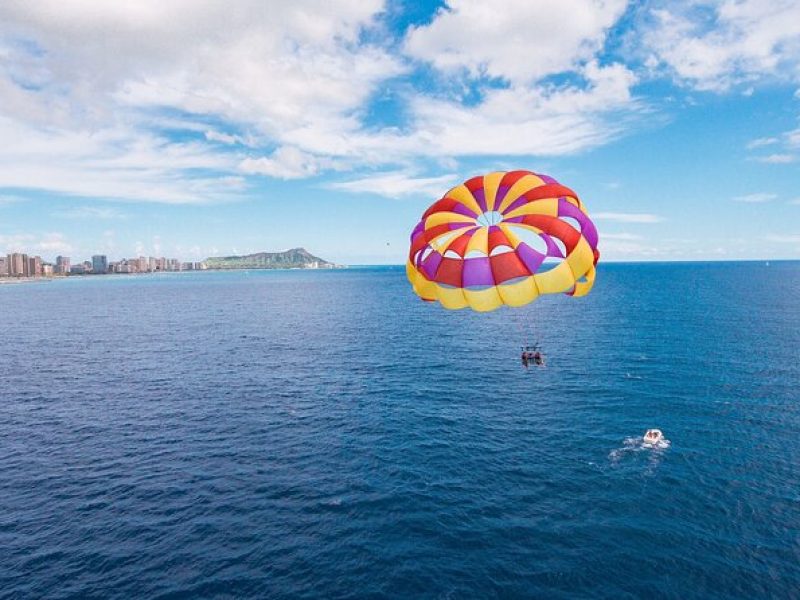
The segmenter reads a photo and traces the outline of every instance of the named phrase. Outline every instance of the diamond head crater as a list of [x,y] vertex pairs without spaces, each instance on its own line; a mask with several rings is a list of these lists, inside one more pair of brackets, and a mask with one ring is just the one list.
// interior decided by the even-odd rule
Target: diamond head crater
[[313,255],[303,248],[296,248],[280,252],[262,252],[238,256],[210,257],[203,261],[208,269],[224,270],[245,269],[294,269],[301,268],[306,269],[343,268],[343,266],[335,264]]

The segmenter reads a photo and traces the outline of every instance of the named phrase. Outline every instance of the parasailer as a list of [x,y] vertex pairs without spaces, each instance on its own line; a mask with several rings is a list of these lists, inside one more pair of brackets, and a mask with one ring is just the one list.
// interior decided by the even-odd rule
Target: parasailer
[[[481,312],[492,311],[504,305],[518,307],[528,304],[541,295],[564,293],[571,296],[583,296],[590,291],[594,283],[598,258],[598,233],[578,195],[549,176],[528,171],[519,170],[507,172],[495,172],[473,178],[453,188],[426,210],[411,234],[411,243],[406,266],[407,275],[415,293],[425,301],[438,302],[447,309],[469,308]],[[537,349],[528,353],[523,348],[523,363],[544,364],[543,354]]]
[[544,355],[541,351],[538,344],[531,346],[523,346],[521,356],[522,364],[527,368],[531,362],[532,363],[537,366],[545,366]]

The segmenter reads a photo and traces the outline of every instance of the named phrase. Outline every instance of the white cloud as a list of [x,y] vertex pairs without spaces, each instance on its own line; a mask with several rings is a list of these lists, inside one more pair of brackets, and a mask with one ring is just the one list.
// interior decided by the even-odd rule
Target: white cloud
[[4,253],[21,252],[31,255],[45,255],[45,259],[58,254],[70,254],[74,247],[68,242],[63,234],[58,232],[52,232],[43,234],[20,234],[4,235],[0,234],[0,248],[6,248]]
[[772,235],[769,235],[765,238],[769,241],[777,243],[786,244],[800,244],[800,234],[776,234]]
[[753,159],[759,162],[773,164],[787,164],[795,162],[797,160],[797,156],[793,154],[785,153],[773,153],[773,154],[757,157]]
[[386,172],[372,176],[350,181],[332,183],[328,187],[349,192],[362,193],[371,193],[391,198],[398,198],[406,196],[426,196],[432,198],[439,198],[449,189],[458,183],[458,177],[454,175],[447,175],[436,177],[419,177],[407,172]]
[[86,220],[122,220],[127,218],[126,214],[118,209],[113,207],[91,206],[80,206],[71,208],[54,213],[54,216],[71,219]]
[[[480,92],[478,103],[465,103],[459,88],[450,97],[420,96],[411,99],[412,128],[405,145],[397,144],[399,149],[432,156],[499,155],[555,156],[576,152],[605,143],[620,134],[626,124],[619,114],[634,114],[642,107],[630,94],[637,76],[619,62],[599,66],[596,56],[603,46],[608,31],[622,15],[626,6],[625,0],[543,0],[539,2],[509,0],[501,6],[476,0],[449,0],[430,23],[410,29],[404,43],[404,51],[412,57],[428,63],[464,86],[475,85]],[[572,76],[560,84],[541,82],[548,76],[561,74]],[[498,87],[496,79],[506,83]]]
[[777,194],[761,192],[759,193],[755,193],[734,197],[733,200],[737,202],[748,203],[762,203],[769,202],[777,198]]
[[766,137],[753,140],[746,145],[747,149],[753,149],[775,144],[779,143],[780,139],[776,137]]
[[594,220],[602,220],[623,223],[651,224],[661,222],[665,219],[659,215],[647,213],[629,213],[607,212],[590,213],[590,216]]
[[[34,3],[3,3],[0,12],[0,139],[15,139],[14,148],[0,149],[0,186],[44,189],[68,194],[172,202],[203,202],[231,197],[230,177],[246,157],[236,147],[255,143],[256,136],[239,136],[200,124],[206,120],[231,124],[235,130],[252,129],[264,145],[281,145],[297,131],[312,131],[315,137],[345,136],[362,128],[356,114],[381,81],[404,71],[403,62],[378,46],[359,41],[362,30],[373,25],[382,7],[380,0],[344,0],[334,4],[314,0],[266,5],[258,0],[241,1],[234,10],[211,0],[140,1],[134,4],[88,3],[67,5],[55,0]],[[153,127],[166,126],[163,109],[182,114],[183,128],[201,134],[205,138],[179,141],[153,132]]]
[[[630,94],[637,77],[625,65],[597,61],[609,31],[625,10],[626,0],[510,1],[499,9],[471,0],[458,0],[398,41],[381,20],[382,0],[344,0],[334,3],[317,0],[265,4],[257,0],[241,0],[234,10],[213,0],[141,0],[135,3],[65,3],[55,0],[0,5],[0,138],[19,142],[0,149],[0,186],[34,188],[72,195],[179,203],[225,201],[247,189],[244,176],[263,175],[287,179],[310,177],[327,171],[409,167],[429,157],[439,160],[470,155],[562,155],[597,146],[619,136],[642,105]],[[440,94],[404,87],[406,112],[404,126],[366,126],[369,99],[392,78],[410,71],[410,58],[431,64],[456,82]],[[466,103],[462,91],[472,85],[478,96]],[[542,78],[563,74],[559,84]]]
[[634,242],[644,240],[643,236],[635,234],[627,233],[608,233],[604,232],[602,235],[603,240],[625,241],[630,242]]
[[542,0],[535,2],[524,0],[512,0],[501,3],[493,3],[480,0],[447,0],[446,7],[439,10],[431,23],[410,29],[403,48],[410,56],[429,62],[442,71],[465,71],[472,77],[502,78],[515,83],[530,83],[552,74],[575,70],[579,65],[591,61],[603,45],[607,31],[621,16],[626,6],[626,0]]
[[622,121],[608,118],[615,111],[632,110],[636,105],[629,93],[636,78],[625,66],[616,64],[605,67],[590,63],[580,70],[589,86],[540,87],[496,89],[487,91],[483,102],[475,106],[464,106],[457,101],[420,97],[411,102],[416,119],[416,130],[412,137],[415,152],[425,154],[449,156],[480,155],[525,155],[548,156],[568,154],[605,143],[620,133],[623,126]]
[[[44,0],[0,4],[0,139],[16,141],[0,147],[0,186],[41,189],[70,195],[180,203],[224,201],[243,193],[252,175],[289,179],[314,177],[334,169],[358,172],[332,188],[400,195],[430,192],[451,176],[418,177],[421,161],[477,156],[559,156],[599,146],[621,135],[646,107],[632,92],[639,76],[628,66],[600,58],[609,33],[629,6],[625,0],[509,0],[501,6],[476,0],[451,0],[427,22],[395,37],[379,19],[384,7],[380,0],[299,0],[290,4],[242,0],[234,9],[211,0],[141,0],[135,3],[89,3]],[[701,89],[724,90],[735,84],[770,78],[800,81],[797,2],[783,0],[767,4],[747,0],[702,4],[675,4],[650,12],[656,25],[641,32],[651,68],[668,68],[679,80]],[[404,85],[402,126],[368,126],[369,99],[392,79],[424,63],[434,68],[435,92]],[[752,160],[777,163],[794,161],[793,148],[800,147],[800,129],[780,136],[754,139],[747,148],[775,147],[772,154]],[[657,223],[661,216],[635,213],[599,213],[594,217],[622,223]],[[188,135],[171,137],[162,130],[180,130]]]
[[650,65],[664,65],[678,80],[701,90],[724,91],[737,84],[761,81],[765,79],[800,81],[800,30],[797,25],[800,21],[800,4],[795,0],[725,0],[718,2],[675,2],[663,3],[664,8],[655,9],[649,12],[655,22],[637,35],[642,35],[645,47],[651,52]]
[[200,202],[227,197],[231,191],[227,173],[235,168],[236,160],[232,155],[214,153],[208,147],[194,142],[174,143],[165,138],[138,129],[132,124],[115,125],[96,130],[52,129],[0,116],[0,139],[15,140],[14,144],[0,144],[0,186],[44,190],[81,196],[181,203]]
[[786,132],[784,135],[785,140],[788,146],[794,148],[800,148],[800,128]]
[[778,136],[757,139],[748,144],[748,149],[754,149],[760,147],[778,145],[777,151],[767,155],[755,156],[751,157],[750,160],[770,164],[790,164],[796,162],[799,157],[795,150],[800,149],[800,128],[784,132]]
[[290,146],[283,146],[274,151],[269,157],[247,158],[240,163],[239,168],[243,173],[265,175],[283,179],[292,179],[309,177],[317,174],[323,166],[333,166],[332,161],[320,158]]
[[227,145],[242,144],[248,143],[240,136],[226,133],[211,129],[204,131],[204,135],[207,140],[219,142]]

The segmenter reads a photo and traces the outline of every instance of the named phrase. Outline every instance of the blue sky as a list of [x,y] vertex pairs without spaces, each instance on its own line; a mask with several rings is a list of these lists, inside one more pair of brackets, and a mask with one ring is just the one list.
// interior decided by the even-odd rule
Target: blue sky
[[549,174],[578,192],[599,227],[604,260],[800,259],[800,17],[797,0],[628,2],[621,0],[540,0],[413,2],[366,0],[270,2],[144,1],[125,3],[43,0],[0,4],[0,253],[21,250],[51,259],[62,253],[80,259],[102,251],[114,258],[143,254],[175,256],[183,259],[303,246],[326,259],[348,264],[404,262],[409,233],[425,208],[453,185],[483,172],[521,168]]

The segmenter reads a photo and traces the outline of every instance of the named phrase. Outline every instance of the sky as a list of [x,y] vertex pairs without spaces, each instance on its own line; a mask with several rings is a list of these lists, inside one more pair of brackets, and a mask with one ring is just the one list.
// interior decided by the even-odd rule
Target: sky
[[113,259],[144,254],[198,260],[211,256],[304,247],[320,257],[343,264],[403,264],[410,233],[425,209],[454,185],[485,172],[524,169],[550,175],[577,192],[599,229],[602,260],[800,259],[800,4],[797,0],[627,2],[623,0],[448,0],[444,2],[359,0],[221,1],[195,0],[4,0],[0,5],[0,253],[23,251],[51,260],[60,253],[80,260],[101,252]]

